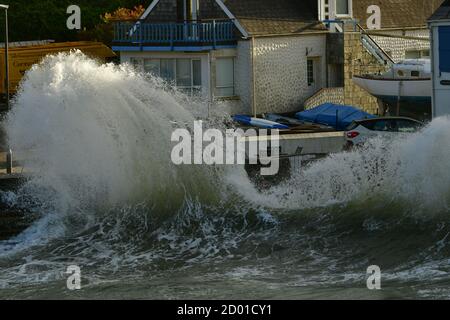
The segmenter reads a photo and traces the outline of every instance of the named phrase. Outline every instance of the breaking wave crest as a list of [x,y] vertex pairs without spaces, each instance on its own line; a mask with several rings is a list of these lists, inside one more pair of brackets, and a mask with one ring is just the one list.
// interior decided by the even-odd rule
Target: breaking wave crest
[[347,203],[351,202],[360,203],[371,200],[378,200],[387,203],[399,203],[406,204],[415,209],[421,208],[433,212],[447,210],[450,204],[450,177],[448,161],[450,157],[450,118],[444,117],[435,120],[418,133],[399,137],[394,139],[383,137],[374,138],[364,146],[351,152],[344,152],[332,155],[297,172],[286,182],[267,191],[266,204],[281,208],[304,209],[327,206],[338,203]]

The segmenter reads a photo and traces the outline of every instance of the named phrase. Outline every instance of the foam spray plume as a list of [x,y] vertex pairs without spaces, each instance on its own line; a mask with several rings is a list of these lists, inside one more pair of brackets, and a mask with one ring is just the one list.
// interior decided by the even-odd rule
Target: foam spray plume
[[192,166],[176,167],[170,161],[170,137],[174,128],[192,126],[194,118],[189,110],[190,106],[184,96],[168,89],[166,84],[160,80],[140,73],[128,65],[100,64],[77,51],[50,56],[30,70],[25,77],[6,124],[11,147],[26,154],[24,167],[34,175],[22,192],[27,192],[61,216],[67,213],[81,212],[87,218],[86,212],[102,211],[117,205],[136,204],[151,200],[149,204],[155,208],[154,212],[173,212],[180,207],[186,196],[206,198],[214,194],[212,186],[207,186],[210,179],[205,177],[207,168],[200,168]]

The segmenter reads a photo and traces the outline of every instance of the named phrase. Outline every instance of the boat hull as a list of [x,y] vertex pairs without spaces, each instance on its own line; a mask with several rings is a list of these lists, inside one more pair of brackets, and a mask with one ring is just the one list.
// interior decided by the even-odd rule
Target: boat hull
[[[407,80],[385,79],[380,79],[368,77],[361,77],[353,76],[353,82],[360,87],[368,92],[375,97],[382,101],[385,105],[390,106],[390,113],[405,116],[409,116],[421,120],[427,120],[431,115],[431,107],[432,103],[431,99],[432,87],[432,83],[431,79],[415,79]],[[398,107],[400,107],[398,111],[393,112]]]
[[376,79],[372,78],[356,77],[353,78],[353,82],[373,95],[380,98],[389,97],[387,98],[395,97],[396,102],[399,96],[404,100],[419,101],[417,102],[427,101],[431,101],[432,87],[432,83],[431,79],[404,80]]

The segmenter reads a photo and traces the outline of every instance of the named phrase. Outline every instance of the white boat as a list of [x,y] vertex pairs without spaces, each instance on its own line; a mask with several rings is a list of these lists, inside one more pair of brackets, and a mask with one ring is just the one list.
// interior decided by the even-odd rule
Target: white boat
[[413,60],[405,60],[395,65],[388,71],[382,74],[375,74],[360,76],[353,76],[353,82],[388,105],[394,107],[401,104],[419,109],[424,107],[431,108],[432,81],[431,70],[431,63],[429,59],[417,59]]

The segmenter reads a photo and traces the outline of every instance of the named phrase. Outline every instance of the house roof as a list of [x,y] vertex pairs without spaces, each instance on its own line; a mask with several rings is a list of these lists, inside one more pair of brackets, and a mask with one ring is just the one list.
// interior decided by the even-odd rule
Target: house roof
[[[318,0],[221,0],[226,7],[239,22],[248,34],[255,36],[262,35],[291,34],[309,32],[322,32],[327,30],[325,26],[318,21]],[[450,4],[450,0],[353,0],[353,17],[365,27],[367,19],[372,15],[366,11],[370,5],[378,5],[381,9],[382,29],[421,28],[426,28],[428,18],[440,7],[443,2]],[[177,19],[175,0],[152,0],[152,4],[149,9],[154,7],[154,11],[146,13],[145,18],[162,21],[166,20],[173,21]],[[201,16],[207,19],[214,18],[227,18],[215,0],[201,0],[204,2],[200,6]],[[445,16],[450,10],[444,13],[446,6],[436,13]]]
[[[56,42],[53,40],[36,40],[34,41],[27,41],[13,42],[9,42],[8,44],[10,48],[19,47],[38,46],[50,44]],[[3,42],[0,43],[0,48],[5,48],[5,43]]]
[[446,0],[433,14],[429,19],[429,21],[449,20],[450,20],[450,0]]
[[249,34],[254,35],[282,34],[323,31],[327,29],[318,20],[318,15],[317,0],[275,0],[222,0],[227,7],[245,28]]
[[366,26],[366,20],[372,15],[366,11],[370,5],[378,5],[381,9],[382,29],[391,28],[426,27],[428,18],[445,0],[353,0],[353,14],[354,18],[360,20],[361,25]]

